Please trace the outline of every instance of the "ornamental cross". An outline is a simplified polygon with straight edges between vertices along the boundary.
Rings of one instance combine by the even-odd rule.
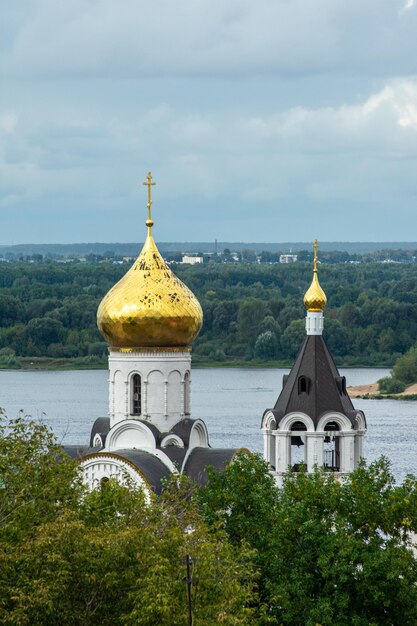
[[[157,182],[153,182],[151,172],[148,172],[147,177],[147,181],[142,184],[148,187],[148,201],[147,205],[148,211],[148,220],[151,221],[151,210],[152,202],[151,187],[157,184],[155,183]]]
[[[318,239],[315,239],[313,244],[314,254],[314,271],[317,271],[317,250],[319,246],[317,240]]]

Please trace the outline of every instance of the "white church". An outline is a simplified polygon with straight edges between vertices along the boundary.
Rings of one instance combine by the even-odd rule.
[[[161,256],[153,239],[152,188],[154,184],[150,172],[147,177],[148,201],[147,237],[141,252],[130,269],[102,300],[97,313],[98,329],[109,345],[109,416],[97,418],[92,427],[89,446],[65,446],[66,453],[79,460],[85,481],[92,490],[110,477],[142,487],[148,499],[161,492],[163,480],[173,473],[187,474],[200,486],[207,480],[206,467],[211,466],[220,471],[230,462],[239,450],[211,448],[205,422],[191,416],[191,347],[202,326],[203,314],[197,298],[173,273]],[[362,456],[362,440],[367,428],[364,413],[355,410],[347,393],[345,378],[340,376],[322,336],[326,297],[318,282],[317,259],[317,245],[315,241],[313,281],[304,298],[307,310],[306,337],[290,374],[284,377],[283,388],[274,407],[265,411],[262,420],[266,461],[278,482],[289,467],[296,471],[299,463],[306,463],[309,472],[316,465],[341,474],[353,471]]]

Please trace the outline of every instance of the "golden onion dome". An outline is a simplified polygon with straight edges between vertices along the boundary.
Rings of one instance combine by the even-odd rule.
[[[111,346],[123,348],[162,347],[185,347],[191,345],[201,328],[203,315],[200,303],[191,291],[178,279],[167,265],[160,254],[153,238],[152,229],[151,207],[152,203],[151,194],[152,177],[150,172],[147,177],[148,195],[148,219],[146,223],[148,230],[147,237],[141,252],[132,267],[107,294],[100,303],[97,314],[97,322],[100,333]]]
[[[311,284],[304,297],[304,304],[308,312],[322,312],[326,306],[327,298],[323,290],[320,285],[318,278],[317,259],[317,252],[318,244],[316,239],[313,244],[314,250],[314,263],[313,278]]]

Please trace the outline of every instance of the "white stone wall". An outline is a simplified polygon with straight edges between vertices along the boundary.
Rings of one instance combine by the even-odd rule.
[[[154,424],[163,432],[168,431],[190,411],[191,356],[189,350],[161,350],[155,349],[139,350],[119,350],[110,348],[109,353],[109,414],[111,427],[123,420],[134,419],[142,419]],[[141,377],[141,415],[132,415],[132,377],[138,373]]]

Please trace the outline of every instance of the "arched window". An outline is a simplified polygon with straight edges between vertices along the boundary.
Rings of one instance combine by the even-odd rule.
[[[132,389],[131,412],[132,415],[141,415],[141,376],[138,374],[134,374],[132,378]]]
[[[295,434],[291,434],[290,459],[290,464],[293,470],[294,471],[298,471],[300,467],[300,464],[306,464],[306,456],[305,435],[303,434],[307,429],[305,425],[301,422],[295,421],[291,427],[291,432]]]
[[[336,421],[329,421],[324,428],[325,432],[323,454],[323,460],[325,469],[336,472],[340,471],[341,464],[340,453],[340,428]]]
[[[190,376],[189,372],[186,372],[184,378],[184,414],[186,415],[190,414]]]
[[[309,393],[310,384],[310,380],[308,377],[304,376],[300,376],[298,380],[298,393],[300,394],[305,393]]]

